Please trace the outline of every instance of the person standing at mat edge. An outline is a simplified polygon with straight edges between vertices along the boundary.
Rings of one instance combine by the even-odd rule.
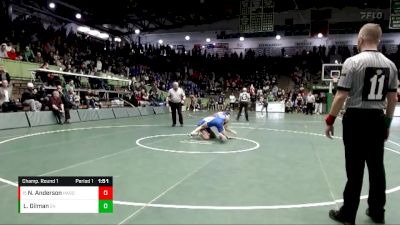
[[[179,120],[181,126],[183,126],[182,107],[184,105],[185,97],[186,99],[185,94],[182,88],[180,88],[178,82],[174,82],[172,87],[168,92],[167,102],[171,108],[172,118],[173,123],[172,126],[175,127],[176,125],[176,112],[178,112]]]
[[[246,121],[250,121],[248,119],[248,107],[250,100],[250,95],[247,91],[247,88],[243,88],[242,93],[240,93],[239,98],[239,112],[237,118],[237,120],[239,120],[243,109],[243,107],[245,111],[245,115]]]
[[[365,162],[368,166],[370,187],[369,191],[367,215],[376,223],[385,223],[384,208],[386,201],[385,191],[386,185],[384,163],[384,142],[388,139],[390,126],[397,100],[398,72],[395,64],[377,50],[382,35],[382,31],[379,25],[370,23],[363,26],[360,30],[358,37],[358,46],[360,53],[348,59],[344,62],[337,89],[330,113],[326,118],[326,136],[331,139],[334,132],[333,125],[336,117],[346,100],[346,112],[343,117],[343,139],[345,150],[347,181],[343,195],[344,202],[340,210],[330,210],[329,217],[344,224],[355,224],[356,216],[360,200],[360,196],[362,188]],[[387,99],[386,114],[384,113],[385,101]]]

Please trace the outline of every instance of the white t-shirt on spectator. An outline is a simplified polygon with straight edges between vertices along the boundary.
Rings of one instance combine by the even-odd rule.
[[[169,101],[170,101],[174,103],[179,103],[183,100],[185,100],[185,94],[182,88],[178,88],[176,91],[172,88],[171,88],[168,93]]]
[[[235,103],[236,101],[236,97],[234,95],[230,95],[229,100],[230,98],[230,103]]]
[[[102,63],[99,59],[96,63],[96,67],[97,71],[101,72],[102,70]]]
[[[315,99],[314,95],[308,95],[307,98],[307,103],[315,103]]]

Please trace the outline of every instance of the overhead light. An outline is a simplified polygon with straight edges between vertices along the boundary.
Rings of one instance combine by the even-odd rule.
[[[207,38],[206,41],[208,43],[212,40],[209,38]]]
[[[335,64],[339,64],[338,60],[335,60]]]
[[[206,47],[203,45],[202,48],[203,49]]]
[[[122,41],[121,38],[117,37],[115,37],[114,40],[116,42],[121,42]]]
[[[83,26],[79,26],[77,29],[78,31],[83,33],[87,33],[91,30],[89,29],[91,28]]]
[[[90,35],[98,37],[96,36],[100,35],[100,32],[97,30],[91,30],[87,33]]]
[[[139,29],[135,29],[135,34],[140,34],[140,30]]]
[[[106,50],[106,47],[104,47],[104,50]]]
[[[244,41],[244,37],[240,37],[239,39],[240,41]]]
[[[54,9],[56,7],[55,3],[51,2],[49,4],[49,8]]]
[[[172,50],[174,47],[173,45],[169,45],[169,46]]]
[[[217,44],[214,42],[213,45],[214,46]]]
[[[158,42],[159,44],[163,44],[163,40],[161,38]]]
[[[185,40],[188,40],[186,41],[190,40],[190,36],[186,35],[188,36],[185,36]]]
[[[276,35],[276,39],[279,40],[281,39],[281,36],[280,35]]]
[[[75,19],[81,19],[82,17],[82,16],[80,13],[76,13],[75,17],[77,18]]]
[[[321,33],[318,33],[317,37],[319,38],[323,38],[325,36]]]
[[[105,33],[100,33],[96,36],[102,39],[108,39],[109,38],[109,34]]]

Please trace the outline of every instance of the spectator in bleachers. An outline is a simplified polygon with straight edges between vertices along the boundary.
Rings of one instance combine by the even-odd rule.
[[[72,78],[71,80],[69,80],[67,84],[65,86],[65,92],[69,92],[67,91],[70,90],[72,87],[72,90],[75,90],[75,86],[74,81]]]
[[[150,105],[149,99],[149,95],[146,90],[147,89],[142,89],[140,94],[141,96],[140,106],[142,106],[142,107]]]
[[[36,112],[41,110],[42,105],[39,101],[35,100],[37,99],[37,91],[34,87],[33,83],[29,83],[27,84],[27,88],[23,93],[21,99],[22,104],[28,106],[29,106],[31,111]]]
[[[8,83],[9,85],[11,81],[9,73],[6,72],[5,69],[4,65],[0,65],[0,85],[4,80],[8,81]]]
[[[8,58],[7,51],[7,44],[3,43],[2,45],[1,43],[0,50],[0,58]]]
[[[158,88],[153,86],[150,90],[149,93],[149,101],[151,106],[159,106],[159,94],[160,94],[158,89],[156,89]]]
[[[99,99],[95,92],[93,90],[89,89],[86,94],[84,99],[85,103],[86,104],[88,109],[94,109],[99,106],[101,106],[99,102]]]
[[[51,109],[56,117],[57,121],[57,123],[62,124],[64,123],[65,117],[64,104],[63,104],[60,96],[59,91],[55,90],[57,91],[53,91],[52,97],[50,99],[50,103]]]
[[[42,104],[41,109],[41,111],[47,110],[46,109],[47,106],[50,110],[49,99],[50,99],[46,92],[46,90],[44,86],[42,85],[38,87],[38,90],[36,96],[36,100],[40,102]]]
[[[34,62],[35,57],[33,52],[30,48],[29,46],[26,46],[25,50],[23,54],[23,57],[24,61],[33,62]]]
[[[37,52],[37,53],[34,60],[35,63],[43,64],[44,62],[44,60],[41,54],[41,52]]]
[[[36,72],[36,79],[41,79],[39,80],[47,86],[48,85],[48,81],[49,77],[50,76],[48,72],[44,72],[38,71],[40,72]],[[41,69],[45,69],[47,70],[49,66],[50,65],[46,62],[44,62],[40,68]]]
[[[79,96],[75,94],[74,89],[71,87],[70,86],[67,90],[66,97],[65,95],[67,103],[66,107],[68,107],[70,109],[78,109],[79,107],[80,98]]]
[[[17,60],[18,58],[18,54],[17,56],[16,52],[14,48],[11,48],[10,51],[7,52],[7,55],[10,60]]]
[[[3,112],[7,112],[12,111],[16,112],[17,110],[17,106],[13,100],[12,102],[12,87],[8,85],[8,81],[6,80],[5,80],[1,83],[0,90],[0,106]]]

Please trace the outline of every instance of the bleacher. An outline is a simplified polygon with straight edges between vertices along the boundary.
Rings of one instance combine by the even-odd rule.
[[[70,120],[71,123],[109,119],[113,119],[144,116],[170,113],[167,107],[127,107],[111,108],[111,102],[109,97],[103,99],[101,109],[84,109],[70,110],[71,119]],[[54,116],[52,111],[29,112],[29,107],[24,107],[23,112],[5,113],[0,113],[0,129],[22,128],[57,124],[56,118]],[[27,82],[32,82],[37,85],[41,83],[36,80],[33,71],[37,70],[41,65],[34,63],[15,61],[4,59],[0,59],[0,64],[4,65],[6,71],[10,74],[11,80],[11,84],[13,88],[12,99],[20,99],[23,92],[27,87]],[[94,90],[105,94],[103,95],[116,94],[118,95],[126,93],[125,90],[126,84],[128,80],[114,75],[102,75],[107,77],[109,85],[113,86],[115,90]],[[78,92],[86,91],[89,89],[89,85],[87,77],[81,77],[82,84],[81,88],[74,90]],[[58,67],[50,66],[49,69],[59,71]],[[55,87],[46,87],[46,89],[51,90],[55,89]],[[162,92],[163,96],[167,96],[165,92]]]
[[[33,82],[36,86],[40,84],[40,81],[36,80],[35,79],[34,71],[38,69],[42,65],[35,63],[26,62],[4,59],[0,59],[0,64],[4,65],[6,70],[10,75],[12,81],[13,91],[12,95],[12,99],[19,99],[26,88],[26,84],[29,82]],[[108,95],[109,93],[114,94],[123,94],[125,91],[125,89],[128,85],[126,79],[121,79],[121,77],[117,75],[105,74],[100,74],[99,78],[108,79],[108,85],[113,87],[115,90],[96,90],[104,93]],[[87,77],[80,77],[82,88],[76,91],[87,91],[89,88],[89,82]],[[49,66],[49,70],[60,71],[60,68],[53,66]],[[64,81],[62,76],[60,76],[61,80]],[[45,87],[48,89],[53,89],[50,87]]]

